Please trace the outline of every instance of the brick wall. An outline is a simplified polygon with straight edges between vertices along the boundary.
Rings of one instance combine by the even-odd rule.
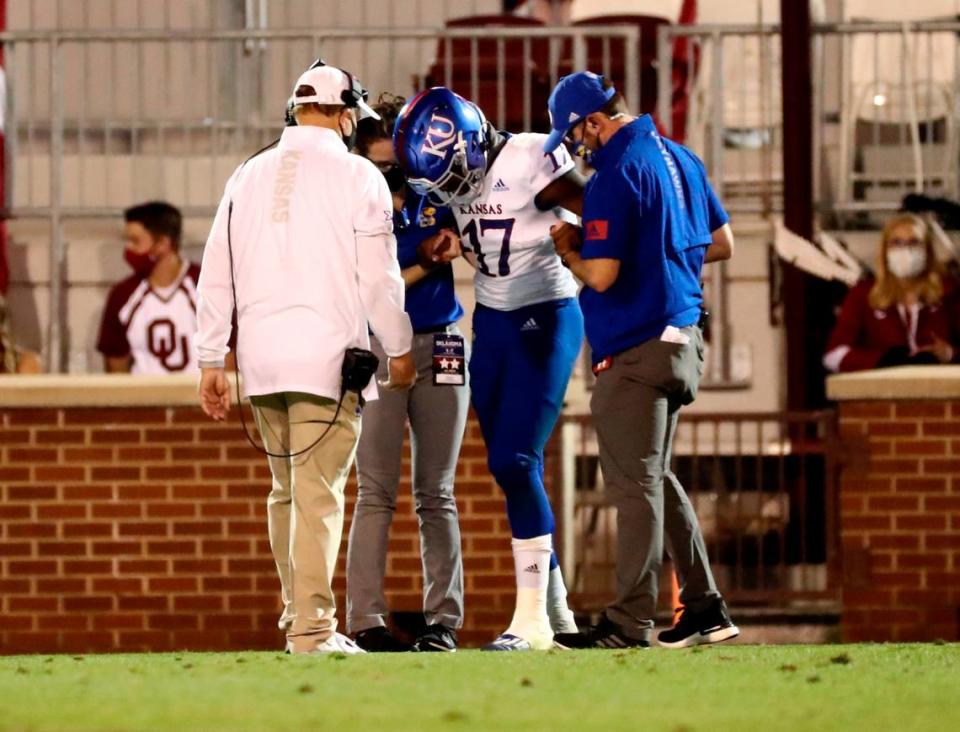
[[[237,420],[220,425],[210,422],[195,407],[125,408],[0,409],[0,652],[280,648],[283,642],[275,624],[279,611],[279,587],[267,540],[265,508],[270,475],[264,458],[246,444]],[[460,637],[466,645],[490,639],[508,623],[514,598],[513,568],[502,496],[485,468],[485,452],[475,420],[471,416],[459,464],[457,484],[466,569],[466,626]],[[391,538],[387,586],[392,609],[415,611],[421,609],[421,576],[417,524],[410,495],[409,466],[405,458],[401,496]],[[342,612],[346,537],[356,489],[352,482],[348,489],[348,520],[336,583]]]
[[[839,416],[846,457],[840,485],[840,526],[843,556],[843,639],[850,641],[879,641],[960,640],[960,400],[928,401],[854,401],[840,403]]]

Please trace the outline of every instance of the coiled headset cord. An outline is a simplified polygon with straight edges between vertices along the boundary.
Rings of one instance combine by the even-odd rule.
[[[235,358],[234,371],[237,403],[245,436],[250,445],[263,454],[272,457],[288,459],[302,455],[310,451],[324,439],[336,423],[341,410],[346,391],[341,385],[340,396],[334,416],[332,420],[309,420],[305,423],[327,424],[328,426],[320,436],[304,449],[290,453],[274,453],[256,444],[251,435],[245,419],[240,391],[239,358],[235,348],[234,352]],[[231,229],[233,202],[232,197],[228,205],[227,238],[231,280],[231,287],[234,311],[239,318],[232,246]],[[252,158],[276,144],[275,142],[251,157]]]

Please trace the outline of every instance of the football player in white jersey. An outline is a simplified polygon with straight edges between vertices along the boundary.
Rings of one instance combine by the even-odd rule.
[[[577,283],[556,255],[550,234],[561,207],[579,215],[584,182],[564,147],[548,155],[542,151],[546,135],[528,133],[512,135],[496,131],[474,104],[440,86],[416,95],[400,113],[394,132],[394,149],[411,187],[454,211],[465,256],[475,268],[476,307],[473,320],[473,354],[469,369],[472,400],[488,451],[488,466],[506,496],[517,582],[517,603],[511,624],[486,650],[548,649],[558,628],[576,628],[566,601],[566,591],[553,548],[554,517],[543,483],[543,450],[560,413],[569,377],[583,340],[583,319],[576,299]]]

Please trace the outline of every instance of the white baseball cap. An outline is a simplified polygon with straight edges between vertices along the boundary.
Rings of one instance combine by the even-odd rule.
[[[357,79],[348,73],[336,67],[324,65],[308,69],[298,79],[294,87],[293,100],[294,105],[313,103],[325,105],[343,105],[349,108],[358,108],[361,118],[370,117],[380,120],[380,116],[365,102],[366,92]],[[308,86],[314,89],[314,93],[309,95],[297,95],[296,90],[302,86]]]

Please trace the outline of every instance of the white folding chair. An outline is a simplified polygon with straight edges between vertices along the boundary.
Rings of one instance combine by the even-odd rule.
[[[853,35],[843,43],[844,100],[841,111],[840,190],[850,203],[860,199],[893,205],[910,189],[950,196],[957,196],[957,145],[954,110],[958,44],[955,34],[947,32],[912,32],[905,23],[916,20],[952,19],[960,10],[960,0],[914,0],[907,4],[899,0],[846,0],[845,21],[899,22],[904,24],[900,32],[866,32]]]

